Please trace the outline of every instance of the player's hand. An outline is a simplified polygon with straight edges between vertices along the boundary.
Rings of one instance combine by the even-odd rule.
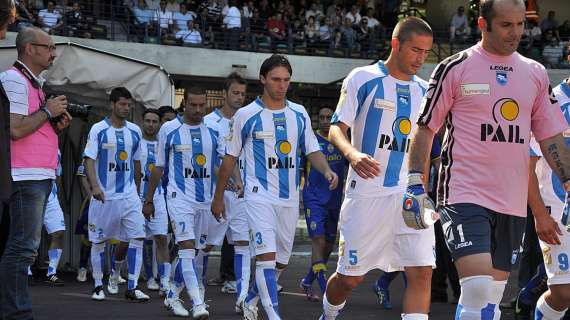
[[[354,152],[349,153],[347,157],[352,167],[359,176],[364,179],[370,179],[376,177],[380,175],[380,163],[375,159],[369,155],[356,151],[352,151]]]
[[[324,175],[327,180],[329,183],[329,190],[333,190],[337,188],[338,182],[338,177],[336,173],[329,169]]]
[[[549,214],[545,212],[546,213],[536,216],[535,217],[535,226],[537,234],[539,239],[551,245],[560,245],[561,243],[559,237],[563,235],[557,222]]]
[[[67,101],[66,96],[62,95],[49,99],[48,99],[46,103],[46,107],[50,113],[53,118],[57,117],[65,113],[66,111],[67,105]]]
[[[244,194],[244,186],[242,181],[238,181],[234,183],[234,186],[235,190],[234,191],[238,197],[239,198],[243,198]]]
[[[92,188],[92,194],[93,198],[104,203],[105,201],[105,197],[104,192],[100,189],[101,188],[97,186]]]
[[[214,197],[211,204],[211,211],[215,219],[219,222],[221,222],[224,218],[225,220],[225,210],[223,197],[219,198],[215,196]]]
[[[403,199],[403,207],[402,214],[405,222],[408,227],[416,229],[425,229],[436,222],[440,215],[435,211],[435,207],[432,201],[425,192],[421,173],[408,173],[408,186]]]
[[[144,201],[143,206],[143,215],[144,215],[146,220],[150,221],[154,216],[155,210],[154,205],[152,201]]]

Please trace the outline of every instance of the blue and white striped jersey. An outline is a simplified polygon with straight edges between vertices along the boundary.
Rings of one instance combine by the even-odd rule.
[[[407,169],[407,157],[411,143],[410,136],[416,126],[421,101],[427,89],[427,82],[414,75],[412,81],[402,81],[390,76],[383,62],[372,65],[356,68],[347,76],[343,83],[337,108],[333,116],[332,123],[342,122],[351,128],[351,140],[353,146],[361,152],[370,155],[380,162],[380,176],[370,179],[363,179],[350,167],[346,181],[346,197],[371,197],[402,192],[405,188]]]
[[[187,201],[191,204],[209,206],[215,189],[215,169],[220,163],[224,148],[223,140],[216,128],[203,124],[191,126],[176,119],[163,124],[159,132],[158,159],[156,165],[168,169],[168,183],[167,188],[170,198],[175,198]]]
[[[57,197],[58,188],[57,185],[56,180],[53,180],[52,189],[50,194],[48,200],[49,201],[53,200],[53,198]],[[62,174],[61,155],[61,153],[59,149],[58,152],[58,164],[56,172],[56,177],[60,177]]]
[[[140,194],[141,198],[145,198],[148,188],[148,183],[153,170],[156,164],[158,155],[158,141],[148,141],[143,138],[141,141],[141,154],[140,159],[141,165],[142,177],[140,189]],[[159,184],[155,191],[155,196],[163,193],[162,184]]]
[[[556,173],[555,175],[546,160],[542,155],[539,145],[533,136],[530,143],[530,152],[531,156],[540,157],[536,166],[536,170],[541,196],[546,206],[553,208],[561,208],[564,206],[565,198],[565,192],[562,184]],[[570,87],[568,84],[569,79],[566,79],[559,85],[553,89],[553,91],[559,103],[564,117],[570,126]],[[570,129],[567,129],[563,134],[567,145],[570,145]],[[560,212],[552,212],[553,216],[561,214],[561,210]]]
[[[87,144],[84,152],[84,156],[95,160],[95,169],[99,184],[105,195],[106,200],[120,199],[129,197],[137,194],[136,186],[134,180],[134,161],[140,161],[140,146],[142,138],[142,134],[140,128],[136,125],[127,121],[125,126],[121,128],[114,128],[106,117],[105,119],[93,125],[89,133]]]
[[[238,158],[242,153],[245,158],[245,199],[266,202],[285,207],[294,207],[299,205],[300,162],[302,153],[308,154],[321,150],[311,127],[311,121],[304,107],[287,100],[285,108],[278,110],[271,110],[265,107],[261,99],[257,97],[255,101],[237,111],[234,116],[230,134],[226,140],[226,153]]]
[[[231,119],[225,118],[219,109],[216,109],[204,117],[204,122],[212,126],[213,127],[217,127],[221,137],[225,139],[229,136],[231,129]],[[245,179],[244,172],[245,169],[244,164],[245,159],[242,153],[238,159],[238,163],[241,174],[242,179]]]

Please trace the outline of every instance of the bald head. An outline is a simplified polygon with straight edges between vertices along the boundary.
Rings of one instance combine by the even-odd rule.
[[[493,19],[497,14],[497,11],[502,9],[506,7],[505,5],[512,6],[510,5],[521,6],[526,9],[524,0],[480,0],[480,16],[487,21],[487,31],[492,32],[491,23]]]
[[[16,46],[18,54],[18,59],[22,58],[25,54],[25,50],[27,45],[29,44],[38,42],[39,38],[43,36],[48,37],[50,36],[39,28],[35,27],[27,27],[18,32],[16,40]]]

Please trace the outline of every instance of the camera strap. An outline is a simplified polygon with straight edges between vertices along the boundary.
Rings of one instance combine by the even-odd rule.
[[[13,67],[15,68],[23,74],[30,82],[35,89],[41,90],[41,86],[40,84],[24,64],[17,60],[17,61],[14,62]]]

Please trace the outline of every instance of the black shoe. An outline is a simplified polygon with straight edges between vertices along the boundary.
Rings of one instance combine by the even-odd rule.
[[[64,281],[58,278],[57,274],[52,274],[54,275],[47,276],[45,280],[44,279],[44,283],[49,285],[59,287],[64,286]]]
[[[128,300],[138,302],[145,302],[149,301],[150,297],[140,290],[136,288],[133,289],[127,290],[126,290],[125,294],[125,298]]]
[[[30,286],[35,286],[36,284],[36,283],[35,279],[33,275],[29,275],[27,276],[28,286],[32,287]]]

